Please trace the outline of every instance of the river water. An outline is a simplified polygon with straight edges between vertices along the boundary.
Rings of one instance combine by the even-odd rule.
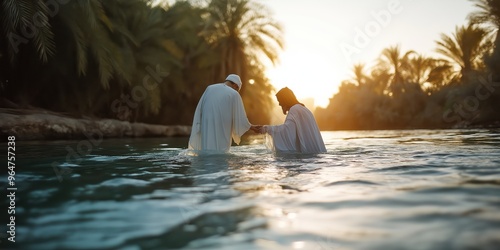
[[[274,155],[265,148],[263,136],[249,137],[245,145],[233,147],[230,154],[198,157],[186,154],[187,138],[121,139],[79,141],[17,142],[16,147],[16,200],[16,248],[25,249],[499,249],[500,243],[500,130],[391,130],[383,131],[322,132],[328,153],[316,155]],[[1,180],[7,180],[7,174],[2,172]],[[1,181],[4,191],[7,183]],[[2,242],[7,235],[3,230]]]

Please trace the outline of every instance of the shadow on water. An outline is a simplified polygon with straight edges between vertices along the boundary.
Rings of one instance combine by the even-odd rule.
[[[236,209],[228,211],[214,212],[207,212],[186,221],[170,229],[162,234],[134,239],[126,242],[122,247],[133,245],[138,246],[142,249],[150,249],[181,248],[190,245],[195,246],[197,240],[201,240],[216,237],[222,237],[226,236],[247,230],[257,228],[265,228],[265,223],[258,224],[251,228],[241,226],[244,222],[255,218],[256,213],[251,206],[246,208]],[[197,244],[202,244],[206,247],[212,245],[215,247],[221,242],[203,242]]]
[[[224,237],[254,228],[265,228],[265,222],[251,223],[259,216],[258,209],[250,201],[241,199],[242,193],[238,190],[234,189],[232,185],[236,182],[238,177],[233,175],[233,170],[241,168],[241,158],[232,154],[215,154],[211,155],[191,156],[179,157],[190,163],[184,174],[191,178],[191,187],[184,191],[192,194],[197,193],[199,197],[198,201],[190,206],[179,206],[179,211],[182,218],[180,223],[168,229],[160,234],[132,239],[124,243],[123,247],[131,245],[138,246],[142,249],[182,248],[189,245],[193,247],[199,244],[206,246],[221,244],[214,242],[210,243],[209,239]]]
[[[180,207],[181,214],[187,218],[179,224],[158,235],[139,238],[128,241],[122,246],[136,245],[146,249],[160,249],[167,246],[172,248],[195,247],[220,247],[222,237],[231,237],[235,235],[242,235],[256,229],[263,229],[268,226],[262,209],[252,198],[264,191],[285,194],[291,192],[304,191],[285,183],[280,183],[282,179],[295,176],[301,173],[310,172],[317,168],[304,168],[305,163],[313,161],[318,155],[307,155],[287,154],[273,155],[258,159],[253,156],[234,154],[210,155],[203,155],[195,157],[188,157],[190,166],[186,173],[192,178],[193,186],[205,188],[200,190],[203,194],[199,203],[192,207]],[[249,243],[253,240],[248,237],[244,237],[238,240]],[[270,161],[276,162],[276,167],[270,167]]]

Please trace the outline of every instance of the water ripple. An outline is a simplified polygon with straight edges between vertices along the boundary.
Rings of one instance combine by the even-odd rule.
[[[500,243],[500,130],[406,130],[400,131],[377,131],[323,132],[328,153],[316,155],[271,154],[262,143],[262,138],[249,139],[250,143],[232,148],[231,154],[197,157],[189,155],[186,150],[187,138],[165,138],[105,140],[88,155],[81,155],[78,161],[67,159],[67,147],[74,147],[78,142],[22,143],[18,164],[24,167],[16,176],[20,195],[16,203],[16,214],[20,218],[17,228],[19,248],[27,249],[416,249],[496,249]]]

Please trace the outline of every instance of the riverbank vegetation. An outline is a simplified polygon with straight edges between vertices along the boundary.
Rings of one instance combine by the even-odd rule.
[[[0,41],[0,105],[5,108],[16,108],[25,109],[40,108],[72,115],[94,118],[111,118],[125,121],[161,124],[190,124],[197,102],[207,85],[223,81],[229,73],[239,74],[244,82],[241,92],[250,120],[256,124],[269,123],[269,113],[274,105],[269,94],[272,90],[269,80],[265,77],[262,59],[276,62],[283,43],[281,27],[261,5],[245,0],[217,0],[196,4],[186,1],[178,1],[172,4],[152,5],[158,1],[136,0],[98,0],[78,1],[56,0],[5,0],[0,5],[2,37]]]
[[[207,85],[222,81],[229,72],[239,74],[245,83],[241,92],[250,121],[255,124],[269,124],[274,107],[273,87],[264,73],[264,59],[275,64],[284,45],[282,28],[265,7],[250,0],[176,1],[170,4],[156,5],[158,1],[138,0],[97,0],[79,1],[57,0],[4,0],[0,6],[2,36],[0,40],[0,108],[19,109],[44,109],[76,117],[117,119],[124,121],[171,125],[190,125],[196,105]],[[500,26],[500,0],[472,0],[477,8],[469,17],[470,24],[456,27],[454,31],[444,33],[436,43],[436,50],[442,57],[429,57],[414,51],[402,51],[399,45],[390,46],[381,52],[379,60],[371,67],[361,64],[353,65],[353,78],[345,80],[326,108],[319,108],[314,113],[322,130],[349,129],[443,128],[494,124],[500,120],[500,42],[498,30]]]
[[[328,106],[315,112],[320,127],[325,130],[350,129],[444,128],[479,126],[500,126],[500,42],[498,30],[500,26],[500,0],[473,0],[476,10],[469,15],[469,25],[459,26],[451,34],[443,33],[436,43],[436,50],[441,56],[437,58],[425,56],[415,51],[402,51],[399,45],[392,46],[382,51],[378,60],[373,67],[367,68],[365,64],[357,64],[353,66],[353,78],[343,81],[338,93],[331,98]]]

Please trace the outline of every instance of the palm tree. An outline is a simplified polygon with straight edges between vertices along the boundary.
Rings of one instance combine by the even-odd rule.
[[[162,105],[162,92],[170,74],[159,79],[159,75],[155,79],[149,78],[155,88],[145,88],[142,86],[144,79],[149,73],[148,71],[159,69],[160,72],[176,72],[180,71],[183,52],[172,39],[175,33],[174,27],[176,21],[161,7],[150,7],[145,1],[139,0],[116,0],[103,2],[103,7],[113,28],[115,35],[113,39],[121,54],[120,58],[115,58],[123,61],[124,63],[119,62],[130,76],[130,84],[120,88],[120,83],[116,89],[124,94],[130,94],[133,89],[138,87],[147,92],[143,100],[137,103],[138,107],[134,109],[134,113],[132,118],[134,121],[142,117],[146,117],[151,114],[158,114]],[[173,97],[177,95],[177,91],[170,91]],[[182,83],[182,81],[175,79],[174,83]],[[118,78],[124,77],[119,73]]]
[[[375,94],[380,95],[384,93],[385,88],[388,84],[387,83],[391,76],[384,70],[376,69],[371,72],[371,75],[368,75],[365,73],[366,69],[366,65],[363,63],[355,63],[352,69],[352,72],[354,76],[350,79],[343,83],[349,83],[357,86],[361,89],[369,90]]]
[[[428,83],[432,86],[427,87],[426,89],[428,93],[433,92],[439,90],[444,86],[450,83],[456,82],[459,80],[453,76],[455,76],[454,72],[453,67],[447,60],[433,59],[432,58],[431,69],[428,73],[426,83]]]
[[[56,25],[61,24],[66,27],[72,37],[76,53],[76,70],[81,75],[85,75],[89,64],[89,57],[94,60],[99,68],[100,82],[107,89],[109,81],[115,73],[120,74],[125,81],[130,81],[130,75],[124,68],[125,62],[122,60],[120,50],[113,41],[113,33],[117,33],[114,29],[114,25],[109,19],[103,8],[102,0],[74,1],[58,5],[58,12],[51,12],[45,1],[39,0],[4,0],[1,5],[2,21],[2,27],[4,31],[11,61],[16,59],[21,44],[32,42],[40,59],[45,62],[56,53],[55,34],[53,30],[53,23],[49,17],[55,18]]]
[[[420,54],[414,54],[409,60],[409,65],[408,69],[406,73],[406,78],[409,83],[413,83],[425,88],[435,90],[439,89],[442,86],[450,83],[453,79],[452,65],[446,60],[433,58],[424,56]]]
[[[167,51],[167,55],[161,56],[170,59],[167,64],[170,73],[162,86],[162,104],[160,114],[160,118],[168,123],[185,124],[190,124],[192,121],[192,115],[199,99],[207,85],[222,79],[214,77],[214,68],[219,62],[216,54],[205,39],[199,35],[203,33],[206,23],[202,16],[207,13],[203,7],[193,5],[187,1],[177,1],[166,9],[164,16],[165,29],[162,45]],[[180,105],[184,109],[179,109]],[[192,74],[195,70],[196,74]]]
[[[388,85],[389,87],[393,76],[386,70],[375,67],[371,72],[369,79],[369,81],[367,85],[378,95],[383,95],[388,94]]]
[[[47,62],[48,58],[55,53],[54,35],[49,20],[49,10],[45,1],[39,0],[3,0],[0,6],[1,19],[5,42],[7,46],[8,55],[13,62],[16,58],[16,56],[19,52],[21,45],[31,42],[38,56],[43,62]]]
[[[119,29],[116,24],[111,21],[107,12],[105,11],[104,6],[109,1],[95,0],[90,0],[86,1],[71,1],[68,3],[60,6],[61,9],[58,17],[63,26],[69,31],[73,39],[73,45],[75,49],[76,67],[78,74],[86,75],[89,64],[95,64],[98,68],[100,82],[105,89],[108,89],[110,80],[117,74],[128,84],[131,80],[131,72],[126,69],[127,62],[123,57],[122,51],[119,45],[115,40],[119,37],[124,36],[129,36],[124,29]]]
[[[130,96],[135,87],[143,84],[144,77],[159,66],[162,72],[169,72],[168,76],[161,79],[156,88],[147,90],[146,98],[136,103],[134,120],[166,123],[187,124],[192,121],[192,114],[199,97],[208,83],[212,83],[229,73],[239,73],[245,81],[252,79],[256,82],[248,89],[243,98],[252,99],[249,116],[261,119],[266,116],[260,110],[268,110],[273,100],[266,96],[273,89],[265,75],[261,61],[263,55],[273,62],[277,61],[277,52],[283,45],[280,26],[269,18],[259,6],[243,0],[216,0],[203,8],[192,5],[189,1],[179,1],[171,5],[154,7],[149,0],[121,0],[107,1],[101,0],[67,1],[59,6],[57,14],[47,11],[43,0],[5,0],[0,2],[1,28],[5,35],[0,41],[0,79],[9,79],[9,84],[0,84],[0,98],[7,97],[17,103],[59,111],[93,116],[117,118],[110,107],[112,102],[124,95]],[[20,34],[29,24],[29,16],[38,10],[42,11],[50,21],[36,33],[40,38],[33,37],[30,41],[34,46],[21,46],[18,54],[13,50],[7,35],[13,32]],[[15,65],[8,60],[9,56],[19,61]],[[227,14],[222,3],[228,3]],[[32,60],[34,54],[42,60]],[[259,101],[252,101],[258,97]],[[223,17],[217,15],[224,13]]]
[[[471,22],[475,24],[485,24],[489,25],[492,31],[496,32],[500,27],[500,0],[470,0],[475,3],[474,6],[480,9],[471,13],[470,13],[468,17]]]
[[[2,40],[0,44],[5,56],[10,53],[12,58],[19,60],[20,67],[2,60],[3,65],[12,69],[8,76],[17,83],[8,86],[12,96],[19,93],[29,104],[61,108],[66,111],[83,113],[109,109],[108,103],[125,91],[130,92],[133,83],[140,83],[144,74],[138,70],[144,71],[146,67],[137,63],[147,61],[154,65],[161,64],[170,57],[161,43],[156,46],[162,48],[163,54],[151,49],[151,45],[142,41],[151,37],[163,37],[160,31],[164,28],[153,30],[134,18],[140,14],[151,19],[158,19],[157,23],[163,23],[163,16],[152,10],[146,1],[141,0],[129,1],[104,1],[100,0],[72,1],[58,5],[57,11],[47,9],[44,1],[14,1],[8,0],[0,3],[2,14],[2,27],[6,34],[22,34],[24,27],[30,24],[32,16],[43,15],[36,20],[45,20],[50,14],[51,20],[44,25],[36,24],[37,30],[32,41],[37,48],[38,56],[46,63],[40,64],[31,60],[33,53],[24,45],[18,53],[12,48],[13,42]],[[158,96],[159,90],[148,94],[152,102],[146,102],[154,112],[160,105]],[[129,23],[134,23],[141,27],[136,29],[143,32],[134,37],[132,33]],[[51,88],[51,95],[43,95]],[[154,58],[165,58],[161,63]],[[28,69],[32,74],[22,74]],[[145,34],[149,34],[148,38],[140,37]],[[102,98],[94,98],[100,94]],[[143,53],[137,47],[147,52]]]
[[[497,31],[500,29],[500,0],[472,0],[472,2],[475,2],[475,6],[480,10],[473,12],[469,15],[469,19],[471,23],[478,24],[486,24],[489,31],[495,36],[494,45],[495,48],[491,56],[486,58],[486,62],[495,75],[495,81],[498,81],[499,76],[497,76],[500,69],[500,32]]]
[[[407,75],[408,80],[413,83],[415,83],[421,85],[425,83],[427,81],[427,77],[429,73],[433,68],[433,62],[434,60],[432,58],[426,57],[420,54],[416,54],[410,58],[409,61],[409,65]]]
[[[406,73],[405,72],[409,67],[409,58],[411,54],[416,53],[413,51],[408,51],[402,55],[399,45],[395,45],[397,46],[392,46],[383,50],[381,56],[379,60],[379,67],[388,71],[392,76],[389,88],[391,94],[396,95],[404,92],[405,86],[405,81],[404,77]]]
[[[352,80],[359,86],[361,86],[365,84],[367,79],[367,77],[364,71],[365,71],[365,64],[363,63],[357,63],[353,66],[352,70],[354,77]]]
[[[262,5],[246,0],[213,0],[207,5],[208,15],[206,22],[206,26],[203,34],[214,50],[218,52],[220,62],[215,77],[219,79],[230,73],[235,73],[240,75],[244,81],[248,81],[248,69],[250,64],[259,64],[260,60],[264,58],[269,59],[272,63],[276,63],[278,59],[278,51],[283,48],[282,28],[279,23],[272,19],[270,14]],[[242,94],[246,86],[243,85]]]
[[[451,37],[445,34],[441,34],[441,40],[437,42],[438,47],[436,51],[451,60],[460,70],[457,75],[459,79],[467,78],[470,73],[481,68],[482,66],[484,54],[491,50],[491,40],[486,29],[485,29],[473,24],[469,24],[468,26],[457,26],[455,32]]]

